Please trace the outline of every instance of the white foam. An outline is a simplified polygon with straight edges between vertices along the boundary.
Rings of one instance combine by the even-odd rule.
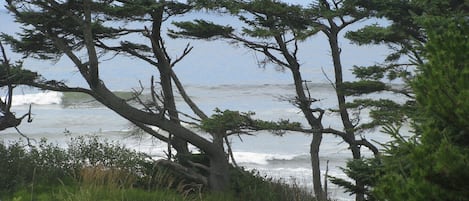
[[[13,100],[12,104],[13,106],[26,105],[32,104],[41,105],[61,104],[62,100],[63,93],[50,91],[47,91],[43,92],[31,94],[17,95],[13,95]]]
[[[282,154],[274,154],[264,153],[244,152],[233,152],[234,157],[237,162],[240,163],[246,163],[263,165],[267,165],[269,160],[291,160],[298,155]]]

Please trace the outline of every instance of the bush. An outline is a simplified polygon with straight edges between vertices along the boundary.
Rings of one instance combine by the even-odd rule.
[[[11,194],[20,189],[29,188],[29,186],[54,186],[61,185],[65,183],[78,182],[90,177],[90,167],[96,168],[94,173],[113,174],[125,175],[129,178],[141,178],[150,171],[151,161],[148,155],[131,150],[117,144],[106,141],[101,141],[96,137],[80,137],[71,139],[68,149],[64,149],[52,144],[48,144],[45,139],[41,140],[37,146],[28,146],[22,141],[7,145],[0,143],[0,185],[0,198]],[[129,182],[127,181],[122,183],[129,186]],[[103,172],[96,171],[101,169]]]

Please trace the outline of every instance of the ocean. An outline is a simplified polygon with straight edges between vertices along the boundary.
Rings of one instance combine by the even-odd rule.
[[[49,142],[65,147],[71,136],[90,135],[95,135],[118,142],[130,148],[148,153],[156,159],[163,158],[166,145],[147,135],[140,136],[132,135],[134,130],[131,124],[127,121],[86,95],[74,93],[65,93],[46,91],[37,91],[27,88],[19,88],[15,96],[13,107],[17,114],[24,114],[32,104],[33,122],[29,123],[25,122],[18,127],[21,132],[33,139],[47,138]],[[261,131],[239,137],[235,136],[231,137],[235,159],[238,164],[249,170],[257,170],[262,175],[290,182],[295,182],[308,188],[312,188],[309,152],[309,146],[312,136],[303,133],[289,132],[280,137],[266,131]],[[291,104],[282,100],[288,97],[294,97],[294,86],[287,84],[264,84],[262,85],[221,85],[215,86],[187,85],[186,90],[196,103],[207,113],[211,114],[215,108],[255,112],[255,118],[266,120],[288,119],[306,124],[301,112]],[[329,135],[325,135],[321,147],[320,153],[322,170],[324,175],[328,161],[329,175],[346,178],[345,174],[340,169],[351,156],[346,144],[339,138]],[[316,106],[324,108],[333,108],[337,106],[332,87],[325,83],[309,83],[312,96],[320,99]],[[336,186],[329,184],[329,191],[331,198],[339,200],[350,200],[353,198],[344,192]],[[340,118],[336,114],[328,112],[324,119],[324,127],[341,128]],[[1,132],[0,139],[7,143],[22,138],[13,128]],[[389,137],[377,131],[365,134],[367,139],[382,142],[389,141]],[[190,113],[189,108],[185,105],[180,97],[176,97],[178,108],[185,113]],[[404,99],[391,94],[382,93],[377,95],[373,98],[381,98]],[[129,91],[119,91],[119,96],[130,97],[133,93]],[[365,155],[372,155],[368,150],[363,150]],[[362,121],[370,120],[364,115]]]

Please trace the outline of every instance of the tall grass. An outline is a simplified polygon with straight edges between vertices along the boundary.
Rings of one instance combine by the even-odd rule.
[[[114,142],[110,142],[94,137],[72,138],[66,150],[43,140],[36,146],[30,148],[21,142],[6,145],[0,142],[0,200],[29,201],[33,200],[38,201],[99,201],[103,200],[116,201],[162,200],[169,201],[308,201],[314,200],[310,193],[296,185],[288,184],[270,179],[253,172],[248,172],[241,169],[232,168],[232,189],[222,193],[215,193],[207,192],[202,185],[185,179],[170,169],[156,165],[148,155],[128,149]]]

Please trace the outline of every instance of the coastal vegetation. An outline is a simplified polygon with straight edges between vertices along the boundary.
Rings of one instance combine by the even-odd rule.
[[[233,176],[232,184],[233,188],[223,193],[210,192],[206,186],[182,176],[172,168],[164,165],[166,160],[155,160],[145,153],[140,153],[114,142],[94,136],[85,137],[83,136],[69,139],[68,147],[59,147],[44,139],[34,146],[28,146],[26,142],[18,142],[7,145],[0,143],[0,179],[0,200],[18,201],[35,200],[41,201],[58,200],[90,201],[113,200],[145,201],[149,200],[188,201],[246,200],[275,201],[291,200],[296,201],[310,201],[314,199],[308,190],[294,184],[287,184],[279,180],[274,180],[263,175],[238,168],[231,168],[229,173]]]
[[[18,126],[30,113],[17,117],[10,111],[14,86],[25,85],[53,91],[84,93],[131,122],[140,130],[168,144],[167,159],[156,161],[149,156],[97,138],[74,138],[66,149],[42,141],[36,145],[29,143],[1,144],[0,162],[0,199],[15,200],[259,200],[313,200],[310,192],[292,184],[285,184],[237,167],[232,152],[229,137],[266,129],[280,135],[286,131],[301,132],[312,136],[310,152],[314,198],[321,201],[328,200],[327,181],[337,184],[355,196],[355,200],[467,200],[469,157],[468,143],[469,89],[469,38],[468,5],[466,1],[330,0],[318,0],[307,6],[295,5],[274,0],[234,1],[195,0],[184,3],[176,1],[90,1],[25,1],[7,0],[7,9],[22,26],[22,33],[17,36],[2,34],[0,39],[18,53],[41,60],[57,61],[63,57],[72,61],[78,73],[86,82],[86,86],[69,86],[60,80],[45,80],[39,73],[23,69],[21,61],[11,65],[2,45],[0,87],[7,87],[7,97],[0,99],[0,130]],[[191,97],[174,71],[180,61],[193,50],[189,44],[182,50],[179,57],[171,57],[167,51],[166,37],[194,40],[225,40],[231,44],[240,45],[264,56],[258,63],[263,67],[273,64],[291,73],[295,96],[283,98],[297,107],[305,119],[306,125],[287,120],[265,121],[252,118],[255,113],[215,109],[212,116],[201,110]],[[334,78],[329,80],[334,89],[337,104],[336,108],[320,108],[316,103],[322,100],[307,87],[315,80],[306,80],[302,75],[303,66],[298,55],[301,43],[305,43],[318,34],[324,34],[329,45]],[[107,54],[129,57],[146,62],[159,77],[148,80],[150,95],[144,99],[141,95],[145,88],[141,81],[141,91],[136,90],[132,97],[122,98],[110,90],[99,74],[103,56]],[[352,70],[357,79],[353,82],[344,80],[339,38],[343,33],[348,40],[358,45],[387,45],[392,51],[382,63],[371,66],[354,66]],[[343,171],[351,180],[321,175],[319,152],[322,138],[326,134],[338,137],[348,144],[352,157]],[[206,11],[229,16],[243,24],[241,28],[200,19],[172,22],[172,18],[192,12]],[[393,138],[392,142],[371,142],[361,134],[378,128]],[[405,96],[408,100],[400,104],[392,100],[367,98],[367,94],[377,94],[384,90]],[[341,128],[326,127],[322,121],[326,112],[340,116]],[[373,24],[349,31],[349,27],[371,18],[383,18],[388,25]],[[176,89],[193,114],[181,113],[174,102]],[[406,123],[412,128],[410,136],[404,136],[399,129]],[[388,84],[392,80],[398,80],[406,85],[402,88],[394,88]],[[196,127],[207,133],[209,137],[188,128],[183,122]],[[362,153],[362,146],[374,153],[371,158],[365,158]],[[372,122],[361,122],[364,110],[368,111]],[[167,36],[162,30],[166,22],[172,26]],[[201,153],[190,153],[188,144],[194,145]],[[169,135],[163,135],[153,128],[163,129]],[[128,22],[135,23],[136,27],[126,28]]]

